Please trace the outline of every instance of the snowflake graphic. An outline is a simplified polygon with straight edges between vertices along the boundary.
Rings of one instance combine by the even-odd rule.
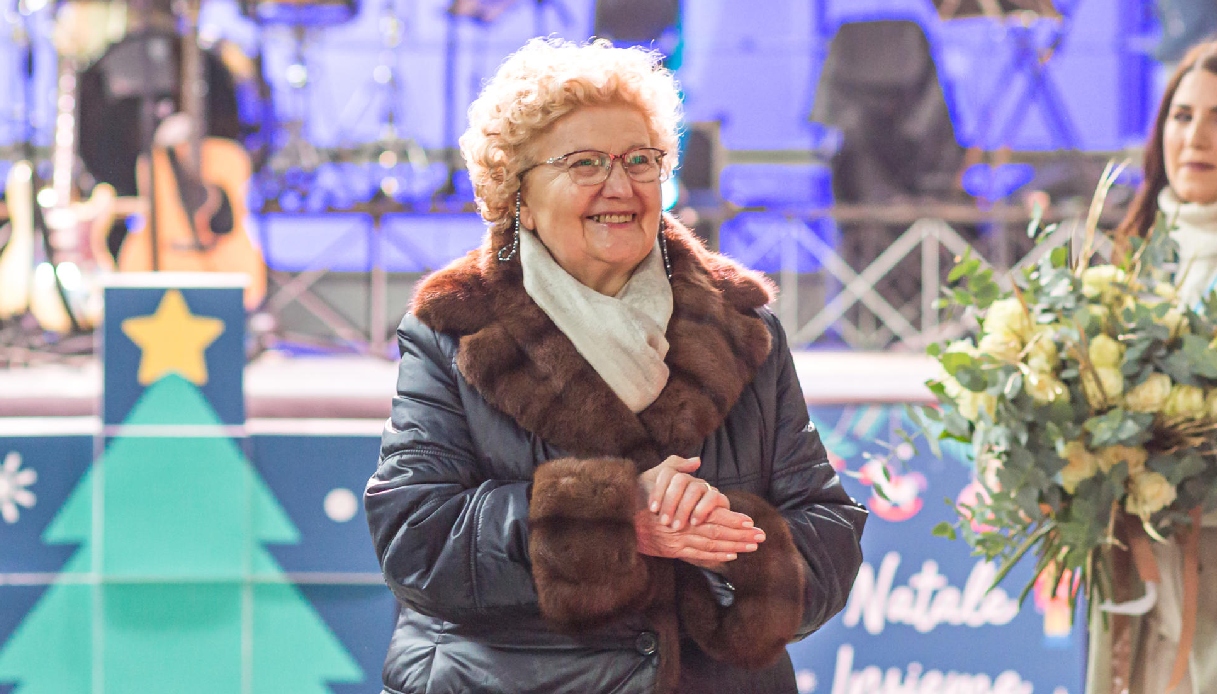
[[[35,495],[26,488],[35,483],[37,479],[37,472],[31,469],[21,470],[22,458],[18,452],[13,451],[8,453],[0,467],[0,516],[9,524],[15,523],[19,518],[18,506],[32,508],[36,501]]]

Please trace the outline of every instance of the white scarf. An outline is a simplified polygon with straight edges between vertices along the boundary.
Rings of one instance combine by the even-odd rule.
[[[1192,304],[1207,294],[1217,276],[1217,204],[1182,203],[1169,186],[1163,189],[1158,197],[1158,206],[1165,216],[1167,223],[1176,225],[1170,236],[1177,242],[1179,249],[1179,295],[1186,304]]]
[[[636,269],[616,297],[603,295],[581,283],[559,266],[534,233],[520,230],[520,256],[525,291],[571,341],[577,350],[633,413],[641,412],[656,399],[667,383],[670,371],[664,361],[669,346],[665,334],[673,308],[673,297],[658,244]]]

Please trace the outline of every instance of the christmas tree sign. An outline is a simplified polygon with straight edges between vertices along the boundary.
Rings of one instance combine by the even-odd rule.
[[[50,586],[0,650],[0,683],[16,682],[15,694],[170,692],[177,694],[268,694],[279,692],[330,694],[329,683],[361,681],[364,675],[300,590],[290,582],[263,545],[298,542],[298,532],[198,387],[207,376],[202,354],[209,340],[188,338],[172,348],[164,342],[183,334],[183,325],[203,326],[199,333],[214,338],[231,325],[191,314],[181,292],[165,290],[157,313],[127,319],[123,328],[146,353],[159,349],[156,365],[138,371],[146,386],[102,454],[69,497],[43,535],[44,543],[79,545],[57,582]],[[178,322],[171,331],[155,325],[158,315]]]

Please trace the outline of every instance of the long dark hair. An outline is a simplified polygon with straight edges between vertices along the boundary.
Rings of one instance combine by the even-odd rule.
[[[1184,76],[1198,68],[1217,75],[1217,40],[1210,40],[1196,45],[1190,49],[1180,62],[1168,82],[1158,109],[1152,133],[1144,149],[1143,167],[1144,179],[1125,217],[1117,229],[1116,238],[1123,246],[1131,237],[1144,235],[1153,224],[1158,210],[1158,195],[1168,184],[1164,156],[1163,136],[1172,101]]]

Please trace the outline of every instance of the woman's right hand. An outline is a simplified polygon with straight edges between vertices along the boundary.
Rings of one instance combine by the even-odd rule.
[[[658,516],[661,523],[668,525],[674,530],[704,522],[716,508],[730,509],[730,503],[727,497],[709,483],[692,475],[700,466],[700,459],[671,455],[659,464],[639,475],[641,503]]]
[[[640,509],[635,513],[634,522],[638,551],[645,555],[683,560],[695,565],[712,569],[735,559],[741,553],[755,551],[760,543],[765,540],[764,530],[753,527],[752,519],[743,514],[720,507],[714,509],[702,524],[690,525],[678,530],[660,522],[660,517],[648,509]]]

